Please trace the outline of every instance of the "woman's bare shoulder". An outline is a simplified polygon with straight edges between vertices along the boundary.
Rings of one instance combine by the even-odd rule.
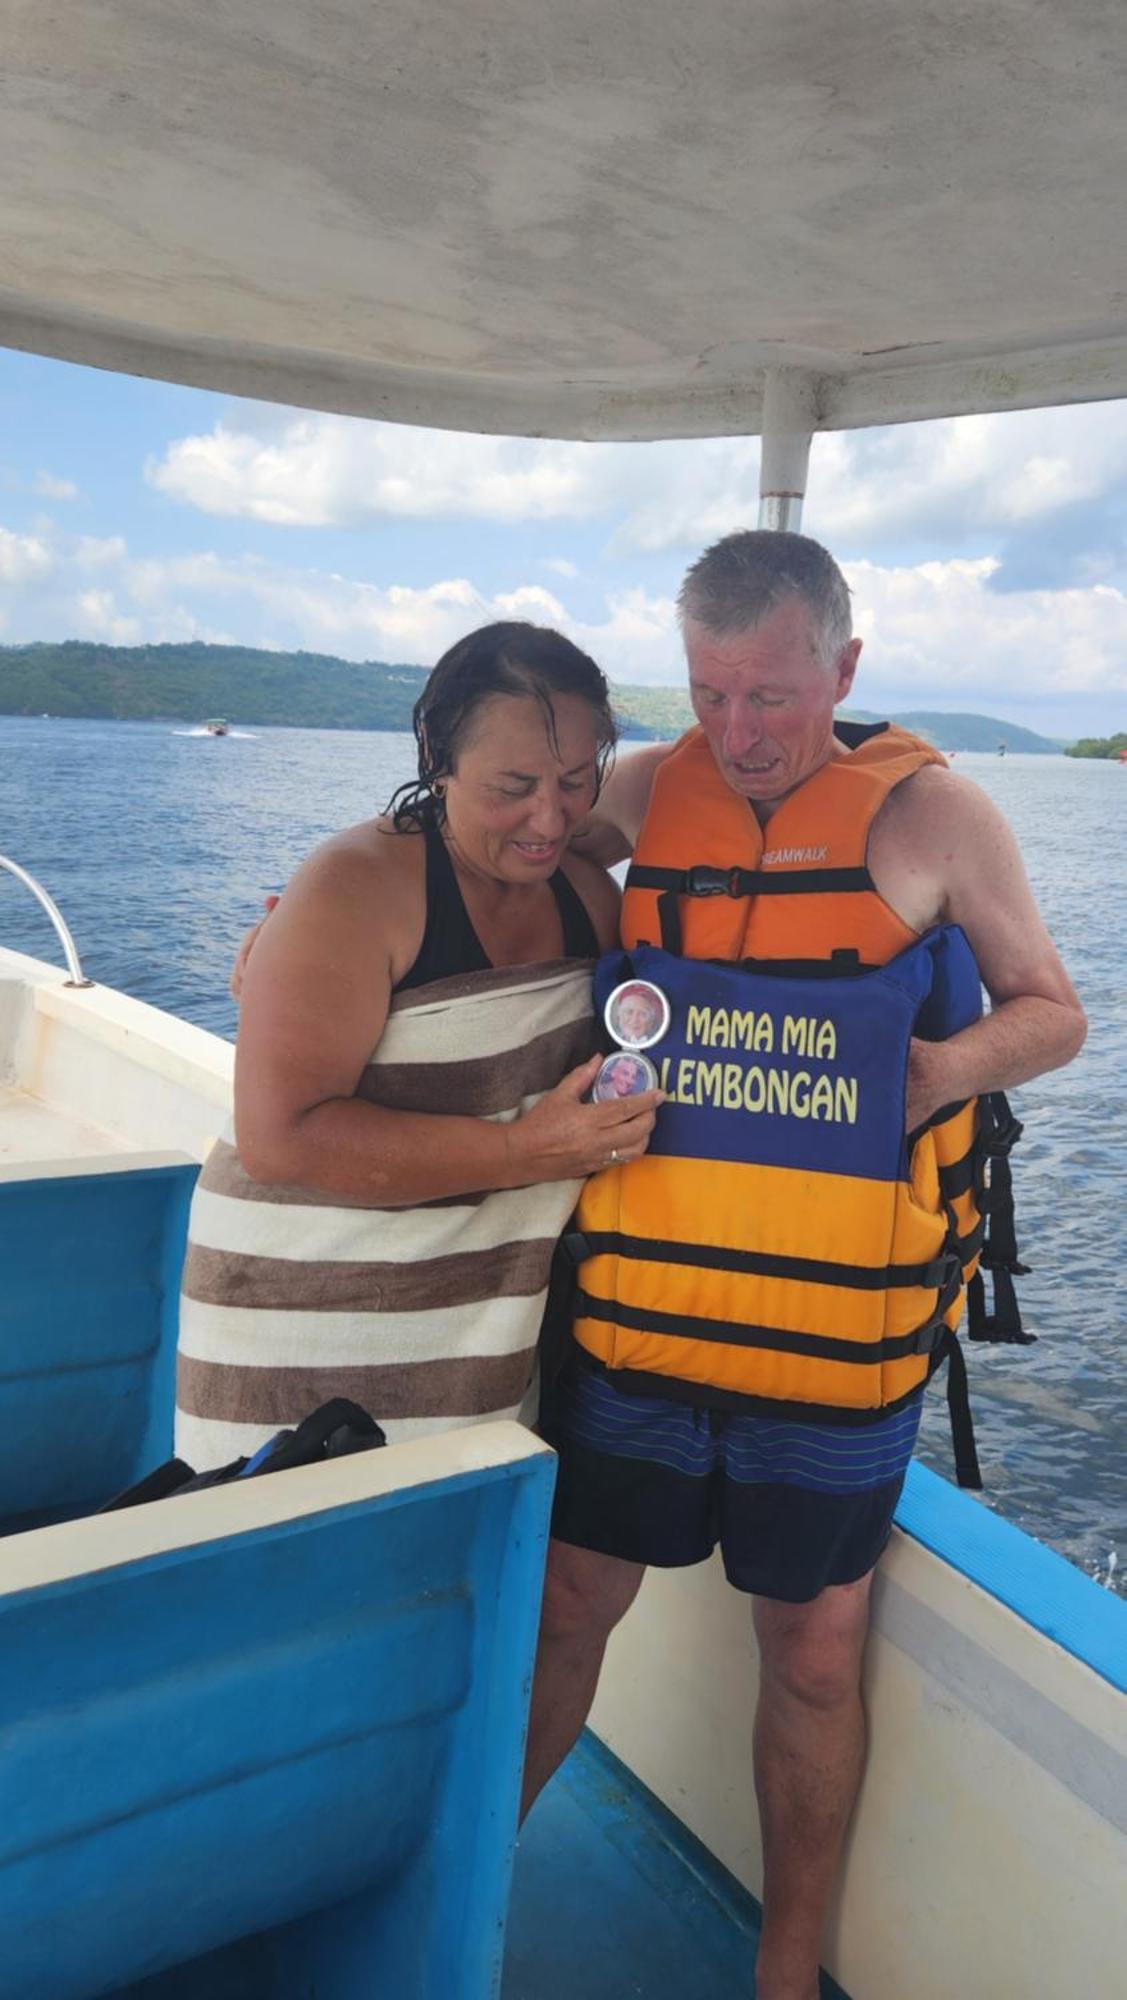
[[[393,980],[399,977],[417,954],[425,922],[425,855],[423,838],[396,831],[385,822],[370,820],[344,830],[322,843],[294,873],[275,911],[263,927],[262,942],[268,942],[279,969],[300,962],[350,963],[365,978],[377,967],[385,967]]]
[[[341,897],[373,895],[409,898],[423,880],[425,855],[423,838],[408,832],[398,833],[385,817],[358,823],[331,836],[314,850],[296,872],[287,891],[296,890],[303,896],[330,894]]]

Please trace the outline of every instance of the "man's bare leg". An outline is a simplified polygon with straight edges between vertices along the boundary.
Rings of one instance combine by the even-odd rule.
[[[854,1584],[829,1587],[810,1603],[795,1605],[763,1598],[755,1600],[755,1621],[761,1652],[761,1688],[755,1728],[755,1767],[764,1854],[764,1917],[757,1964],[757,2000],[817,2000],[820,1945],[844,1836],[860,1782],[865,1750],[865,1720],[860,1688],[861,1665],[868,1626],[871,1574]]]
[[[550,1541],[539,1642],[532,1694],[522,1802],[522,1818],[576,1741],[592,1706],[608,1636],[634,1600],[644,1575],[644,1566],[554,1540]]]

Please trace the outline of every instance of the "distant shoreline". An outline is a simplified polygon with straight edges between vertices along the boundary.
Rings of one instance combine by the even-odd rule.
[[[410,732],[414,705],[428,677],[426,668],[375,661],[355,663],[330,655],[194,643],[123,647],[75,641],[0,646],[0,713],[15,717],[103,721],[140,721],[195,728],[210,716],[225,715],[234,727]],[[843,710],[844,718],[865,722],[889,719],[949,752],[971,751],[1058,754],[1067,746],[1002,718],[972,713],[920,710],[882,717],[865,710]],[[612,682],[611,693],[623,737],[628,741],[673,740],[695,720],[684,686],[637,686]]]
[[[128,727],[133,726],[186,732],[207,739],[200,716],[133,716],[13,713],[0,706],[0,722],[36,723],[79,722]],[[231,716],[228,736],[210,740],[238,740],[264,730],[357,734],[413,736],[410,724],[359,725],[352,723],[299,723]],[[1006,749],[1005,756],[1067,757],[1070,761],[1115,761],[1114,757],[1101,759],[1075,757],[1064,741],[1048,741],[1045,748],[1031,751],[1019,745]],[[657,741],[675,741],[679,731],[667,735],[620,727],[618,742],[638,746]],[[998,760],[997,749],[939,746],[947,756]],[[862,720],[855,712],[842,711],[843,720]],[[907,727],[903,717],[880,718]]]

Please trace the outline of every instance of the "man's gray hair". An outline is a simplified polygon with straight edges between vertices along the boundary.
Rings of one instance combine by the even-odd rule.
[[[754,629],[790,596],[797,596],[810,610],[820,635],[820,651],[827,665],[834,661],[852,636],[850,593],[842,572],[827,550],[811,538],[778,530],[747,530],[731,533],[708,548],[687,571],[677,601],[682,625],[690,621],[716,637]]]

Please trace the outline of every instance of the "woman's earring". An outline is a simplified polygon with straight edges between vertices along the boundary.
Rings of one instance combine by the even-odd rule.
[[[437,798],[444,798],[446,787],[444,781],[435,781],[431,788],[433,796]]]

